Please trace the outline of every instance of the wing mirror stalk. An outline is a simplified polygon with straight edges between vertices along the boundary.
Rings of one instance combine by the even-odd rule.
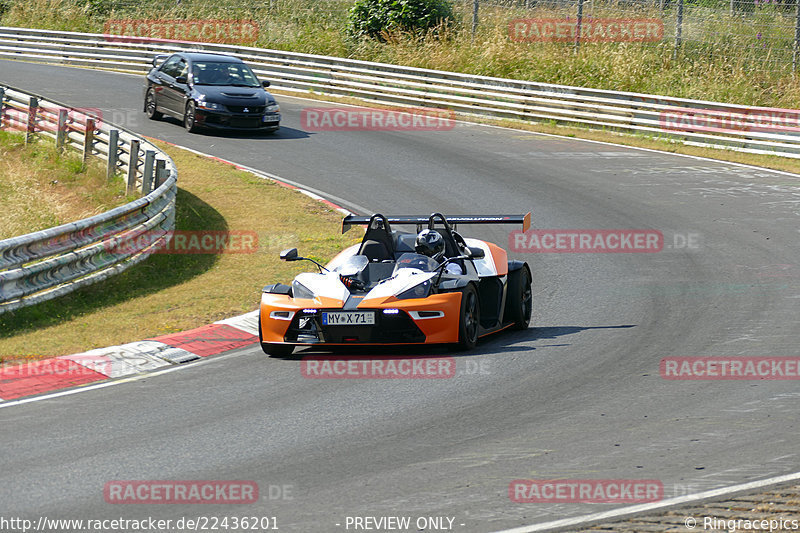
[[[292,248],[281,251],[279,255],[280,259],[288,262],[299,261],[306,260],[304,261],[309,261],[316,265],[320,270],[320,272],[324,271],[329,271],[328,269],[313,259],[299,256],[296,248]]]

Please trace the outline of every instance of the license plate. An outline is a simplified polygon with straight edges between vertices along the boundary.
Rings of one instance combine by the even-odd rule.
[[[371,312],[322,312],[322,319],[323,325],[375,325],[375,313],[370,311]]]
[[[240,128],[255,128],[259,126],[259,118],[243,118],[235,117],[230,120],[231,127]]]

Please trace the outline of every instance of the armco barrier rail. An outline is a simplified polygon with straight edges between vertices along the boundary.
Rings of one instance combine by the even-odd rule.
[[[144,196],[128,204],[86,219],[22,236],[0,240],[0,314],[57,297],[125,270],[150,255],[174,227],[177,172],[171,159],[154,145],[126,130],[104,122],[88,110],[73,109],[8,87],[0,86],[0,128],[24,132],[28,138],[33,135],[44,135],[54,138],[57,147],[72,146],[83,151],[84,158],[97,155],[106,160],[109,177],[121,170],[126,173],[129,194],[140,190]],[[140,247],[129,243],[143,243]],[[121,241],[127,245],[117,246]]]
[[[554,121],[560,124],[627,132],[678,140],[686,144],[800,158],[800,111],[733,105],[722,103],[477,76],[330,57],[220,44],[171,42],[108,35],[0,27],[0,57],[145,73],[154,54],[189,49],[234,54],[249,62],[258,75],[270,80],[275,88],[300,93],[312,92],[355,97],[386,105],[447,108],[462,114],[537,121]]]

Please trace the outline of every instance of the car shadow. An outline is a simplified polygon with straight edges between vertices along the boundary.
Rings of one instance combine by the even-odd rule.
[[[557,339],[585,331],[592,330],[623,329],[633,328],[637,325],[627,324],[625,325],[597,326],[566,326],[532,327],[522,331],[507,331],[483,338],[479,343],[475,352],[468,352],[461,354],[453,354],[457,357],[466,357],[474,355],[483,355],[497,353],[504,353],[530,351],[547,347],[556,347],[571,346],[569,342],[565,343],[536,345],[527,344],[533,341]]]
[[[520,331],[505,331],[483,337],[474,350],[463,352],[456,351],[449,345],[397,346],[363,346],[329,347],[325,349],[315,347],[299,348],[291,355],[283,357],[272,356],[273,359],[281,359],[289,361],[297,361],[307,357],[324,357],[332,359],[344,359],[357,358],[361,359],[380,358],[415,358],[446,357],[463,358],[494,354],[531,351],[547,347],[569,347],[571,343],[548,344],[536,346],[528,344],[533,341],[558,339],[584,331],[593,330],[622,329],[633,328],[637,325],[626,324],[627,325],[598,326],[569,326],[533,327]]]
[[[314,133],[312,133],[282,125],[277,131],[268,132],[266,131],[252,131],[216,129],[209,129],[203,128],[191,134],[202,137],[207,137],[239,139],[287,140],[309,138]],[[162,119],[163,122],[172,124],[183,129],[183,123],[173,117],[165,116]]]

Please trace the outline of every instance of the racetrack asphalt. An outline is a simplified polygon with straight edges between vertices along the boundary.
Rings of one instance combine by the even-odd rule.
[[[798,248],[799,176],[706,160],[460,122],[451,130],[431,132],[308,132],[300,122],[302,108],[334,105],[280,96],[283,128],[275,135],[188,134],[174,121],[149,122],[141,111],[143,77],[0,60],[0,81],[75,106],[101,108],[104,118],[144,134],[228,159],[308,186],[379,212],[403,214],[477,214],[532,212],[536,229],[649,229],[664,233],[664,249],[657,253],[511,253],[511,258],[528,260],[533,273],[534,302],[533,328],[485,338],[474,352],[456,355],[457,375],[449,380],[305,380],[297,360],[267,358],[257,347],[239,349],[178,371],[116,386],[0,409],[0,500],[3,514],[33,518],[177,518],[192,516],[275,516],[282,532],[344,532],[347,516],[452,517],[454,531],[487,532],[614,508],[613,504],[511,502],[507,490],[514,479],[659,479],[667,497],[800,471],[796,433],[800,398],[795,381],[672,381],[659,377],[659,360],[674,356],[798,356],[800,255]],[[103,500],[103,486],[112,480],[254,480],[262,488],[259,503],[245,505],[112,505]],[[509,228],[482,226],[461,233],[508,245]],[[451,355],[432,348],[410,354]]]

